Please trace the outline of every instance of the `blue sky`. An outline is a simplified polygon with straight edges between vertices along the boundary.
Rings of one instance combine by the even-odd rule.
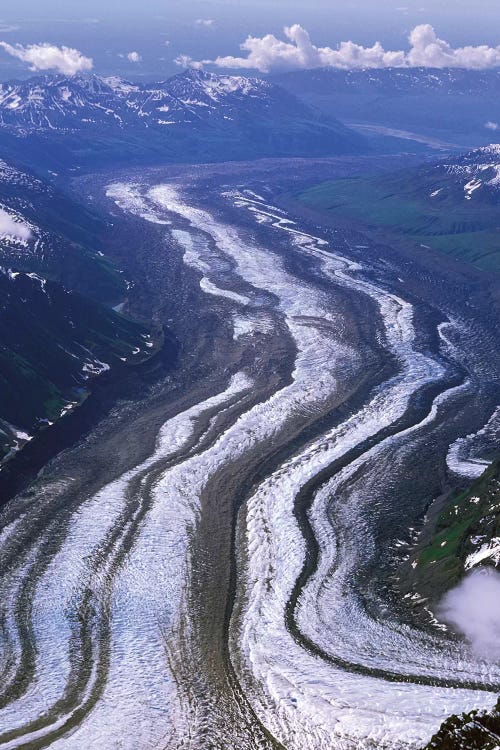
[[[2,0],[0,7],[0,39],[11,44],[31,44],[44,42],[75,47],[94,59],[96,72],[107,74],[116,72],[129,77],[145,77],[169,75],[177,71],[173,60],[181,53],[198,59],[240,54],[239,45],[250,34],[260,37],[270,32],[281,38],[283,26],[298,23],[308,30],[315,45],[336,47],[342,41],[350,40],[368,46],[379,40],[389,49],[406,48],[408,32],[417,24],[431,23],[439,35],[455,46],[485,44],[497,46],[500,42],[500,12],[498,0],[396,0],[392,2],[369,0],[352,1],[336,0],[141,0]],[[0,77],[4,79],[29,73],[20,61],[2,53],[0,57]],[[136,50],[142,59],[139,63],[130,62],[125,55]],[[213,21],[205,24],[196,21]]]

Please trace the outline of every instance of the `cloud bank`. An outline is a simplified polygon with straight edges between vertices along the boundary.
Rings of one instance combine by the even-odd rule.
[[[31,231],[28,226],[22,223],[15,221],[9,213],[0,208],[0,237],[13,237],[25,241],[29,240],[31,237]]]
[[[438,610],[438,615],[460,632],[467,637],[477,654],[488,660],[495,661],[500,657],[500,573],[491,568],[475,570],[462,580],[460,584],[446,594]]]
[[[78,50],[64,46],[60,47],[47,43],[24,46],[18,43],[14,46],[4,42],[0,42],[0,47],[10,55],[29,65],[30,70],[35,71],[46,71],[53,70],[66,75],[72,76],[78,73],[90,71],[93,67],[93,63],[92,59],[84,56]]]
[[[237,68],[258,70],[263,73],[327,67],[346,69],[401,67],[415,67],[484,69],[500,66],[500,47],[489,47],[485,45],[454,48],[447,42],[439,38],[431,25],[427,24],[418,25],[412,31],[409,37],[409,50],[386,50],[378,41],[372,47],[364,47],[351,41],[343,42],[336,48],[314,46],[308,31],[298,24],[284,28],[285,39],[279,39],[271,33],[261,38],[249,36],[240,48],[246,55],[241,57],[233,56],[220,56],[213,60],[204,60],[202,64],[212,64],[222,68]]]

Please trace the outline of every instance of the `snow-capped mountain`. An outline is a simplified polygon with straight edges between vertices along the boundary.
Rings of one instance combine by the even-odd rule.
[[[202,124],[229,126],[233,123],[242,123],[252,118],[255,122],[271,118],[301,118],[314,120],[318,118],[312,111],[283,89],[262,79],[236,76],[217,75],[201,71],[189,70],[170,79],[149,91],[143,92],[140,110],[142,114],[146,113],[160,124],[167,122],[171,124]],[[144,92],[147,96],[144,102]]]
[[[233,158],[238,157],[296,155],[323,155],[350,152],[360,147],[361,138],[332,118],[322,115],[275,84],[256,78],[212,74],[202,71],[188,70],[165,81],[153,84],[134,84],[118,78],[43,76],[20,82],[3,83],[0,87],[0,144],[11,150],[19,149],[19,138],[29,145],[37,138],[38,154],[46,151],[57,137],[57,156],[68,149],[89,159],[110,149],[110,139],[114,139],[112,159],[127,148],[127,139],[133,139],[133,157],[154,151],[171,160]]]
[[[121,121],[112,108],[116,106],[114,91],[100,79],[94,76],[87,78],[72,78],[43,76],[26,81],[0,84],[0,123],[2,127],[8,127],[25,132],[45,130],[72,129],[78,125],[89,124],[106,124],[116,118],[115,125]]]
[[[456,159],[441,163],[435,168],[435,172],[439,179],[451,183],[450,187],[461,192],[465,200],[479,200],[496,203],[500,203],[500,144],[490,144],[490,145],[473,150]],[[445,189],[445,185],[437,187],[432,193],[432,197],[438,197]]]
[[[49,76],[0,85],[0,126],[31,131],[51,131],[60,129],[75,130],[102,125],[124,128],[132,126],[165,128],[171,126],[188,124],[194,126],[224,124],[264,115],[273,116],[315,118],[312,111],[290,94],[277,86],[261,79],[232,76],[221,76],[201,71],[189,70],[165,81],[154,84],[136,85],[115,77],[101,78],[96,76],[67,78]]]

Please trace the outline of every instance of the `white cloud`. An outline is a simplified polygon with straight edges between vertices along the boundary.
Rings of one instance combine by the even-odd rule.
[[[213,64],[219,67],[253,69],[265,72],[330,67],[342,69],[402,67],[459,67],[475,69],[482,69],[500,66],[500,47],[489,47],[485,45],[454,48],[447,42],[439,38],[431,24],[422,24],[415,27],[409,36],[410,50],[386,50],[378,41],[372,47],[364,47],[351,41],[343,42],[336,48],[326,47],[319,47],[313,44],[309,34],[300,24],[284,28],[285,41],[270,34],[260,38],[249,36],[241,46],[245,56],[220,56],[214,60],[205,60],[203,64]]]
[[[0,22],[0,33],[10,33],[19,30],[19,26],[6,23]]]
[[[203,69],[204,63],[200,61],[196,61],[191,57],[187,55],[179,55],[174,61],[178,66],[185,68],[198,69],[198,70]]]
[[[439,616],[467,637],[476,652],[485,659],[496,661],[500,654],[500,574],[492,568],[475,570],[462,580],[460,584],[446,594],[439,608]]]
[[[195,20],[195,25],[202,27],[209,28],[213,28],[215,25],[215,21],[212,19],[206,19],[200,18]]]
[[[485,124],[485,128],[492,131],[496,131],[500,129],[500,127],[499,123],[492,121],[487,121]]]
[[[60,47],[47,43],[24,46],[17,44],[13,46],[5,42],[0,42],[0,46],[9,54],[28,64],[31,71],[41,71],[54,70],[65,75],[74,75],[80,72],[88,71],[92,69],[93,63],[92,59],[84,56],[76,49],[64,46]]]
[[[459,48],[452,48],[450,44],[438,38],[433,27],[428,24],[422,24],[414,28],[409,37],[411,48],[408,54],[408,64],[412,66],[420,66],[441,68],[446,67],[460,67],[472,69],[481,69],[494,67],[500,65],[500,46],[492,48],[485,45],[475,46],[467,46]]]
[[[127,54],[127,58],[130,62],[134,63],[138,63],[142,61],[142,56],[136,51],[132,51]]]
[[[26,241],[32,236],[31,231],[27,225],[17,221],[6,211],[0,208],[0,237],[6,237],[4,236],[14,237],[18,239]]]

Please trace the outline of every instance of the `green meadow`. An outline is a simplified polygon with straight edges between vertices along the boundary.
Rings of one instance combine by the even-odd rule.
[[[433,185],[430,177],[417,172],[401,177],[363,177],[325,182],[306,190],[298,198],[309,207],[331,215],[351,219],[377,231],[389,239],[396,239],[417,248],[423,245],[458,260],[467,262],[484,271],[500,271],[500,206],[477,201],[466,201],[463,193],[459,194],[447,184],[441,174]],[[431,192],[443,188],[444,196],[431,197]]]

